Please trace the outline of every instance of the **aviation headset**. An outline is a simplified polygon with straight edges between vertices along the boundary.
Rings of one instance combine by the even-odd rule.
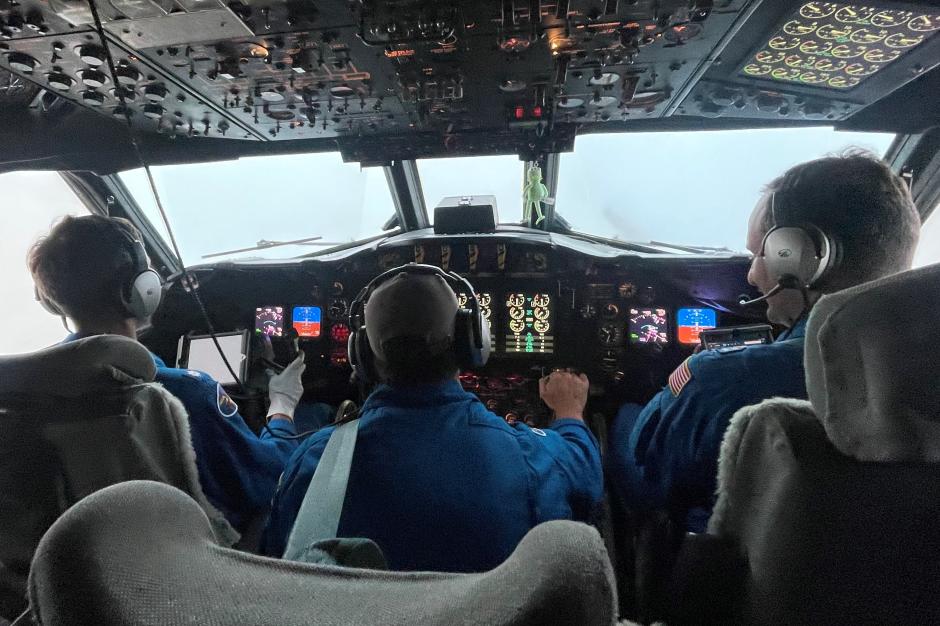
[[[145,248],[142,242],[122,228],[121,232],[125,248],[130,254],[132,259],[132,272],[128,280],[120,285],[120,298],[126,314],[131,317],[142,320],[151,316],[159,306],[162,294],[162,280],[159,274],[149,267]],[[37,287],[35,288],[36,298],[48,312],[60,317],[66,317],[62,307],[52,298]]]
[[[451,348],[456,354],[458,366],[462,368],[481,367],[487,362],[490,351],[490,331],[473,288],[466,279],[453,272],[447,272],[435,266],[423,264],[410,263],[403,266],[388,270],[378,275],[363,288],[350,306],[349,323],[351,331],[348,342],[348,355],[356,378],[365,382],[375,382],[379,379],[374,362],[375,356],[368,338],[364,313],[366,303],[375,290],[390,279],[402,273],[441,277],[456,294],[463,293],[467,295],[469,308],[458,308],[455,315],[453,337]]]
[[[783,288],[793,288],[805,291],[823,282],[837,264],[838,256],[836,242],[826,233],[814,224],[805,223],[795,226],[779,226],[776,207],[778,192],[771,193],[770,208],[773,225],[763,238],[760,253],[768,273]]]

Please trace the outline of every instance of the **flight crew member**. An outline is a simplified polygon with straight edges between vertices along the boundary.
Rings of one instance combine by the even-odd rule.
[[[690,357],[670,376],[667,386],[645,406],[624,405],[612,426],[607,470],[617,496],[632,511],[666,510],[677,524],[693,532],[703,532],[713,505],[720,445],[731,417],[738,409],[774,397],[806,398],[803,362],[804,327],[809,310],[819,296],[910,268],[919,235],[920,220],[905,182],[876,157],[856,152],[799,164],[769,184],[749,219],[747,246],[754,256],[747,280],[767,297],[767,319],[787,328],[773,344],[703,351]],[[813,239],[801,260],[807,274],[800,280],[784,278],[784,289],[778,289],[778,262],[796,261],[799,250],[786,227],[799,227]],[[827,260],[816,262],[814,258],[827,237],[832,248]],[[799,290],[800,283],[813,285],[808,289]]]
[[[489,570],[504,561],[531,527],[551,519],[589,520],[604,493],[598,444],[582,419],[588,391],[588,377],[559,370],[540,380],[540,396],[554,412],[555,420],[544,430],[521,424],[511,425],[487,409],[475,395],[464,390],[457,378],[459,367],[466,367],[460,346],[467,339],[457,318],[471,311],[459,310],[454,288],[445,281],[444,272],[417,274],[416,268],[434,269],[413,264],[380,275],[356,302],[361,302],[369,353],[357,358],[356,339],[350,341],[350,358],[359,372],[371,358],[377,380],[382,381],[363,403],[338,537],[367,537],[380,545],[392,569],[468,572]],[[293,455],[283,475],[262,540],[262,553],[281,557],[306,492],[334,427],[312,435]],[[489,347],[488,337],[477,345]]]
[[[268,428],[259,438],[244,422],[235,403],[215,380],[205,373],[169,367],[157,356],[152,355],[157,368],[156,381],[181,400],[189,415],[191,436],[201,485],[207,498],[240,533],[252,517],[266,511],[285,463],[297,444],[281,437],[294,435],[293,414],[302,394],[301,375],[305,367],[302,354],[280,374],[271,378],[269,388]],[[66,217],[32,247],[28,259],[28,266],[36,285],[37,295],[52,311],[72,319],[77,330],[66,341],[101,334],[117,334],[136,339],[139,322],[128,304],[128,292],[141,268],[135,268],[135,262],[149,270],[140,234],[132,224],[124,219],[90,215],[79,217]]]

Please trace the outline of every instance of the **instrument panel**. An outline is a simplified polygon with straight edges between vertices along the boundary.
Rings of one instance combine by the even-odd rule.
[[[296,344],[306,352],[305,388],[308,398],[333,404],[355,396],[347,352],[349,306],[362,287],[383,270],[413,261],[428,263],[465,275],[474,287],[491,332],[491,357],[486,367],[461,373],[461,383],[505,419],[544,426],[551,418],[538,396],[538,379],[554,367],[571,367],[590,376],[593,407],[608,416],[624,401],[644,402],[659,389],[672,370],[693,352],[701,330],[759,320],[759,313],[738,310],[737,295],[748,289],[745,280],[749,259],[737,256],[718,257],[624,254],[606,258],[536,240],[517,238],[429,238],[401,244],[394,237],[382,243],[321,259],[290,263],[213,266],[199,275],[203,297],[218,332],[252,329],[247,382],[263,384],[264,365],[253,363],[253,354],[261,354],[262,335],[270,337],[277,362],[287,365]],[[173,285],[146,341],[159,355],[161,342],[176,345],[181,334],[203,334],[202,323],[188,293]],[[466,304],[468,294],[457,293],[458,303]]]

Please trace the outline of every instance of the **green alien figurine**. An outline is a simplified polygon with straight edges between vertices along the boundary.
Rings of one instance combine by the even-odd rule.
[[[533,208],[538,217],[535,223],[539,225],[545,218],[542,212],[541,203],[548,195],[548,190],[542,181],[542,174],[541,169],[538,165],[533,165],[528,168],[526,179],[526,183],[523,190],[524,196],[524,221],[528,223],[531,219]]]

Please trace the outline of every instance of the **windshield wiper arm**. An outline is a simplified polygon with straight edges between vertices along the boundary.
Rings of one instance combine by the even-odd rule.
[[[327,242],[321,241],[323,236],[314,236],[301,239],[286,241],[277,241],[259,240],[255,246],[219,252],[204,255],[200,258],[206,259],[229,255],[238,253],[261,250],[290,245],[308,245],[327,246],[340,245],[339,242]]]

